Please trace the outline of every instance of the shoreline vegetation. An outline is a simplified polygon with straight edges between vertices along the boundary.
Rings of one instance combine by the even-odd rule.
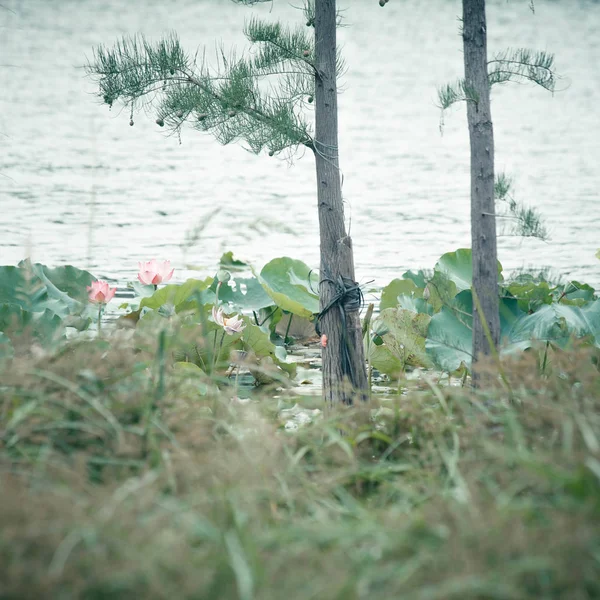
[[[318,307],[311,269],[299,261],[276,258],[259,271],[225,253],[215,276],[171,285],[165,264],[153,265],[166,279],[155,285],[152,267],[132,285],[136,298],[123,304],[112,326],[95,330],[99,306],[112,289],[75,267],[50,268],[28,262],[0,269],[0,483],[2,490],[0,561],[1,598],[267,598],[552,599],[582,600],[600,597],[600,334],[600,303],[593,289],[576,281],[558,285],[530,274],[505,282],[499,269],[505,349],[485,363],[485,390],[469,387],[469,250],[459,250],[442,256],[432,272],[406,273],[383,288],[378,313],[364,324],[366,353],[374,384],[369,401],[325,408],[319,393],[302,390],[309,365],[328,347],[314,334],[301,363],[298,342]]]
[[[557,80],[552,53],[512,47],[488,56],[485,0],[464,0],[460,31],[463,40],[464,78],[438,89],[439,109],[465,102],[471,150],[471,247],[445,253],[430,270],[399,272],[376,298],[355,280],[355,256],[344,206],[338,142],[337,89],[346,67],[335,40],[344,15],[333,0],[305,0],[297,27],[250,17],[243,30],[250,48],[239,54],[218,47],[214,64],[201,52],[187,53],[174,32],[154,43],[142,33],[95,47],[85,68],[103,105],[124,109],[132,128],[140,113],[152,113],[155,125],[180,139],[184,127],[213,135],[220,144],[239,142],[252,153],[290,159],[308,152],[314,158],[320,256],[319,267],[283,255],[259,269],[225,252],[212,275],[174,283],[170,260],[143,261],[125,299],[113,284],[71,265],[52,267],[29,260],[0,269],[0,600],[28,598],[79,599],[384,600],[600,600],[600,298],[593,286],[529,271],[508,277],[497,259],[497,224],[513,235],[548,238],[538,212],[515,201],[510,176],[497,172],[489,94],[493,84],[530,81],[554,93]],[[192,244],[209,222],[205,219],[186,239]],[[267,0],[236,0],[252,6]]]

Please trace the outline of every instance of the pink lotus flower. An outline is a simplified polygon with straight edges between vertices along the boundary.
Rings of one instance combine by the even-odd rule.
[[[224,328],[225,332],[229,335],[242,332],[246,326],[238,314],[230,318],[225,317],[222,309],[215,306],[213,306],[212,313],[213,318],[216,323]]]
[[[93,281],[91,285],[86,287],[88,294],[89,301],[93,303],[102,304],[108,303],[114,296],[117,288],[110,288],[108,283],[104,281],[99,280],[97,281]]]
[[[170,280],[174,272],[170,265],[170,261],[166,260],[159,263],[154,259],[146,262],[138,262],[139,268],[138,278],[141,283],[145,285],[156,285]]]

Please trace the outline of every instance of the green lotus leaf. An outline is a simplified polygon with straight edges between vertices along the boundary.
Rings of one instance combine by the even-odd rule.
[[[16,304],[2,304],[0,307],[0,332],[3,332],[14,344],[17,337],[25,335],[29,335],[38,340],[41,345],[45,347],[52,347],[59,341],[64,338],[65,333],[63,323],[60,317],[52,311],[47,309],[42,312],[37,311],[35,312],[26,310]]]
[[[192,396],[205,396],[209,390],[209,385],[207,385],[207,375],[199,366],[191,362],[174,362],[174,377],[179,381],[177,387],[179,396],[185,396],[187,392]]]
[[[87,271],[68,265],[52,268],[36,263],[33,267],[41,269],[49,281],[60,291],[65,293],[70,297],[80,302],[84,303],[88,302],[87,288],[96,279]]]
[[[456,311],[449,307],[445,306],[432,317],[429,326],[425,345],[427,353],[435,364],[442,370],[448,372],[454,372],[464,363],[469,369],[472,361],[472,315],[468,316]]]
[[[422,292],[411,279],[394,279],[386,286],[382,290],[381,294],[380,311],[398,306],[398,295],[404,295],[418,297],[422,297]]]
[[[464,290],[455,297],[450,305],[444,307],[436,314],[431,319],[427,333],[426,346],[427,353],[434,363],[441,369],[448,372],[452,372],[458,369],[463,363],[467,368],[471,368],[472,356],[472,325],[473,303],[471,290]],[[516,323],[526,315],[519,308],[517,298],[502,298],[499,303],[501,344],[512,343],[511,330]]]
[[[281,374],[286,373],[293,378],[295,374],[296,364],[285,362],[285,350],[281,351],[269,340],[269,334],[251,322],[248,317],[243,317],[246,326],[242,332],[232,335],[225,333],[223,328],[208,318],[210,308],[208,304],[205,308],[207,320],[202,323],[198,323],[195,315],[194,322],[184,322],[180,329],[171,336],[169,344],[175,359],[179,362],[186,362],[193,363],[209,374],[215,366],[219,369],[226,368],[232,359],[232,353],[237,350],[250,353],[260,361],[268,358],[271,362],[274,369],[278,369]],[[140,324],[151,315],[158,315],[153,311],[140,320]],[[152,327],[155,332],[157,324],[152,321]]]
[[[7,335],[0,331],[0,367],[3,362],[13,357],[14,355],[14,350],[12,346],[11,342]]]
[[[133,290],[136,297],[141,298],[145,298],[150,297],[157,291],[154,285],[150,284],[147,285],[142,283],[138,280],[134,280],[131,285]]]
[[[194,363],[208,373],[212,371],[214,366],[222,367],[229,362],[231,352],[234,348],[241,349],[241,333],[230,335],[226,334],[221,326],[211,320],[212,305],[207,304],[189,314],[181,313],[166,317],[161,314],[162,308],[158,310],[150,310],[144,313],[137,323],[135,332],[136,343],[139,347],[153,352],[156,345],[157,337],[160,331],[165,331],[167,348],[176,361]]]
[[[45,287],[46,291],[46,298],[37,303],[37,310],[44,310],[48,309],[61,317],[65,317],[70,314],[76,314],[82,312],[87,308],[89,303],[85,286],[83,288],[83,295],[80,295],[81,301],[73,298],[66,292],[57,287],[46,274],[44,265],[38,263],[32,265],[33,271],[37,277]],[[84,274],[82,279],[82,283],[88,279]],[[93,279],[90,274],[89,283]],[[60,268],[55,271],[61,272]]]
[[[389,308],[383,310],[373,322],[373,329],[383,340],[383,345],[372,344],[371,348],[377,360],[381,358],[383,369],[394,369],[392,375],[396,374],[396,365],[392,363],[386,353],[375,349],[387,348],[400,363],[403,371],[406,365],[419,366],[431,366],[431,362],[425,351],[425,339],[430,319],[430,315],[397,308]],[[378,366],[372,360],[372,365],[381,370]]]
[[[231,271],[236,271],[245,270],[249,269],[249,265],[244,262],[234,258],[233,253],[234,252],[228,251],[221,256],[219,263],[219,267]]]
[[[311,270],[304,262],[285,257],[272,260],[264,266],[258,278],[265,291],[272,299],[274,303],[282,309],[305,318],[309,318],[319,312],[319,296],[313,292],[311,286],[311,280],[315,286],[318,278],[311,274]]]
[[[5,304],[17,304],[26,309],[31,309],[36,304],[39,297],[43,297],[46,292],[43,286],[39,280],[35,281],[35,277],[31,270],[27,273],[20,267],[14,266],[0,266],[0,303]]]
[[[456,251],[444,254],[439,260],[435,266],[434,271],[440,273],[455,284],[459,292],[465,290],[470,289],[472,285],[472,253],[471,249],[460,249]],[[502,266],[498,261],[498,271],[499,279],[501,278]]]
[[[389,347],[382,345],[371,344],[369,348],[369,360],[371,365],[380,372],[385,374],[393,379],[397,378],[403,373],[405,362],[393,354]]]
[[[256,311],[273,305],[273,300],[266,292],[259,280],[255,277],[249,278],[235,278],[220,286],[218,294],[220,302],[227,303],[231,311],[251,310]]]
[[[587,284],[581,283],[577,281],[571,281],[564,286],[560,287],[555,290],[555,296],[556,300],[563,304],[582,306],[596,299],[595,289]]]
[[[214,291],[210,289],[214,279],[209,277],[204,280],[190,279],[181,284],[172,284],[158,289],[152,296],[141,299],[140,308],[148,307],[155,310],[165,305],[169,304],[174,306],[176,312],[180,312],[196,308],[198,303],[197,298],[199,297],[200,304],[214,303],[215,299]]]
[[[524,282],[515,281],[510,283],[506,289],[511,294],[517,299],[519,307],[522,311],[527,313],[534,312],[544,305],[552,303],[552,290],[547,282],[524,281]]]
[[[150,310],[145,311],[140,311],[140,315],[136,321],[135,335],[137,339],[137,343],[145,347],[152,348],[151,344],[146,345],[146,341],[150,342],[154,344],[158,338],[159,332],[163,330],[167,332],[167,342],[176,333],[176,329],[179,324],[175,319],[169,319],[162,315],[158,311]]]
[[[420,270],[416,273],[410,270],[408,270],[402,275],[402,279],[407,280],[412,280],[415,284],[417,288],[423,290],[425,287],[430,277],[422,270]]]
[[[398,307],[407,310],[417,313],[427,314],[431,316],[434,312],[433,306],[422,298],[404,295],[399,295],[397,301],[398,299]]]
[[[273,305],[257,310],[257,316],[259,324],[264,331],[268,331],[271,336],[275,335],[276,329],[281,322],[284,315],[282,310],[278,307]]]
[[[526,343],[526,347],[530,347],[537,341],[551,341],[562,347],[568,343],[571,333],[564,318],[565,310],[560,310],[561,308],[570,311],[570,307],[555,305],[545,305],[534,313],[518,321],[511,332],[510,339],[512,343],[521,344]],[[562,315],[557,314],[557,307],[559,311]]]
[[[513,325],[509,333],[510,342],[521,344],[526,341],[532,344],[536,341],[544,341],[551,342],[561,347],[566,347],[572,336],[581,337],[589,337],[596,346],[600,348],[600,299],[581,307],[556,303],[542,307],[536,312],[517,320]]]
[[[246,349],[251,351],[259,357],[271,356],[274,357],[276,356],[275,352],[276,348],[274,344],[270,341],[268,335],[256,325],[248,322],[242,334],[242,340],[246,347]]]
[[[270,341],[268,334],[259,327],[248,320],[250,319],[245,318],[246,326],[242,334],[242,340],[245,351],[251,351],[258,359],[270,358],[274,364],[293,378],[296,372],[296,363],[288,363],[282,360],[283,356],[281,350]]]
[[[433,313],[436,313],[440,311],[442,307],[450,305],[459,291],[453,280],[447,278],[443,273],[436,271],[433,276],[428,282],[426,288],[429,295],[427,302],[431,305]]]
[[[504,297],[499,300],[500,326],[501,343],[506,343],[509,336],[509,332],[515,323],[520,319],[526,316],[527,313],[521,310],[517,298]]]
[[[86,286],[94,279],[88,272],[69,266],[50,269],[38,263],[33,264],[28,261],[23,261],[17,266],[0,266],[0,303],[20,305],[25,311],[42,312],[48,310],[62,318],[72,315],[80,315],[86,311],[88,304]],[[84,319],[82,323],[88,322]]]
[[[193,363],[189,362],[178,361],[174,363],[174,370],[182,372],[187,376],[188,375],[192,377],[196,376],[202,378],[205,372],[197,365]]]

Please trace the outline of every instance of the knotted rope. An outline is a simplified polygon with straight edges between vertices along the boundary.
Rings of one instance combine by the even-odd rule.
[[[356,378],[352,368],[352,363],[350,353],[346,314],[360,310],[363,304],[363,295],[358,283],[349,278],[339,275],[337,280],[328,277],[324,277],[319,283],[319,287],[324,283],[329,283],[334,289],[334,293],[332,297],[325,307],[316,315],[315,327],[317,335],[321,336],[320,322],[324,315],[335,307],[338,307],[342,324],[341,362],[343,374],[348,375],[352,384],[356,386]]]

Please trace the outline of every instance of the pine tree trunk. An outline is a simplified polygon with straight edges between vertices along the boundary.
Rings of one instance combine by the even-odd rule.
[[[338,144],[336,65],[336,0],[315,0],[315,57],[316,61],[315,118],[315,135],[314,148],[316,163],[321,260],[320,265],[320,306],[322,312],[344,286],[351,287],[355,280],[352,242],[345,229],[339,165]],[[354,397],[366,397],[367,383],[362,333],[358,307],[345,304],[345,309],[336,304],[323,315],[320,324],[320,331],[327,336],[327,345],[322,349],[323,375],[323,394],[325,402],[331,405],[341,402],[351,403]]]
[[[483,314],[473,305],[473,385],[478,386],[480,379],[476,364],[481,355],[490,355],[490,347],[481,319],[487,322],[493,343],[497,346],[500,336],[497,259],[497,245],[494,194],[494,146],[490,102],[490,90],[487,66],[487,37],[485,0],[463,0],[463,29],[465,80],[467,88],[476,99],[467,101],[467,113],[470,138],[471,160],[471,223],[473,270],[473,288],[479,300]]]

